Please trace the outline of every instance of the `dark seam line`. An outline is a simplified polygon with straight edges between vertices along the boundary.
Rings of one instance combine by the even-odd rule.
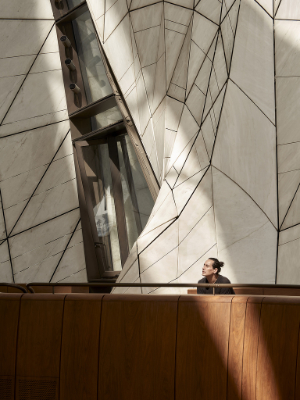
[[[62,310],[61,327],[61,331],[60,348],[59,367],[58,387],[58,396],[56,397],[60,398],[60,394],[61,376],[61,371],[62,353],[63,342],[64,320],[64,315],[65,307],[66,295],[64,295],[63,299]],[[53,289],[53,295],[54,293],[54,287]]]
[[[205,96],[205,92],[204,94],[203,92],[199,87],[196,82],[194,84],[203,95]]]
[[[249,298],[250,297],[248,297],[246,302],[244,316],[244,326],[243,343],[242,358],[241,375],[241,400],[243,396],[243,380],[244,362],[245,341],[246,319],[247,313],[247,309]]]
[[[188,58],[187,68],[186,85],[186,90],[187,92],[187,88],[189,79],[188,80],[190,67],[191,56],[191,52],[192,36],[194,20],[194,13],[191,18],[190,25],[191,23],[191,34],[189,47]],[[186,97],[185,98],[184,100],[186,101]],[[201,51],[204,53],[202,50]],[[186,96],[186,92],[185,95]]]
[[[58,268],[62,259],[65,254],[72,239],[78,226],[80,221],[81,221],[81,218],[79,218],[78,222],[77,222],[75,227],[65,247],[57,264],[53,272],[49,281],[49,283],[51,283],[51,279],[52,281],[54,275]]]
[[[266,217],[268,220],[272,225],[275,228],[276,232],[278,230],[274,225],[267,215],[256,202],[250,195],[250,194],[245,191],[242,187],[231,178],[222,171],[217,168],[217,167],[213,165],[213,167],[225,176],[235,184],[251,199],[261,211]]]
[[[16,384],[17,370],[18,348],[19,348],[18,344],[19,340],[20,320],[22,303],[22,301],[24,294],[21,294],[19,302],[18,319],[17,325],[16,344],[15,364],[14,371],[14,394],[13,398],[15,398],[17,397],[16,393],[16,389],[17,383]]]
[[[287,19],[279,18],[274,19],[277,21],[290,21],[299,22],[300,20],[300,19],[291,19],[285,18]]]
[[[222,16],[221,18],[221,24],[222,24],[224,20],[231,10],[236,2],[241,0],[235,0],[228,9],[225,3],[225,7],[227,11],[224,16],[222,20]]]
[[[69,129],[67,133],[68,134],[66,134],[58,148],[55,153],[47,167],[38,183],[33,192],[29,198],[26,204],[18,218],[12,228],[8,236],[10,236],[20,219],[28,205],[34,195],[34,194],[39,186],[43,179],[53,162],[57,154],[65,140],[68,135],[70,131]]]
[[[265,8],[259,3],[258,2],[257,0],[254,0],[257,5],[265,12],[267,13],[270,18],[272,18],[273,21],[273,18]]]
[[[181,25],[187,28],[189,27],[190,23],[190,22],[186,25],[182,23],[178,22],[176,22],[172,20],[165,18],[165,21],[167,21],[171,22],[175,24]],[[192,20],[192,15],[191,18]]]
[[[190,179],[192,178],[196,175],[205,170],[205,169],[209,167],[209,164],[207,164],[207,165],[199,170],[193,174],[177,185],[175,186],[173,186],[172,190],[174,190],[181,186],[181,185],[185,183]]]
[[[297,223],[295,224],[283,229],[280,228],[280,232],[283,232],[289,229],[291,229],[295,227],[300,225],[300,223]]]
[[[172,29],[166,28],[164,29],[171,32],[175,32],[184,36],[186,36],[186,33],[182,33]]]
[[[105,38],[104,35],[105,37],[105,29],[102,31],[104,31],[103,34],[103,44],[105,44],[105,43],[110,37],[118,27],[129,14],[129,13],[128,9],[126,13],[124,16],[121,20],[115,27],[111,33],[110,33],[108,37]],[[105,24],[105,19],[106,17],[104,19],[104,24]],[[106,15],[106,14],[107,13],[103,14]],[[105,28],[105,25],[104,26],[104,27]]]
[[[18,132],[3,136],[0,136],[0,140],[4,138],[6,138],[20,134],[32,131],[38,129],[47,127],[53,125],[58,124],[65,121],[67,121],[70,119],[64,119],[60,121],[59,121],[44,125],[32,128],[30,128],[26,130]],[[7,124],[5,125],[1,125],[3,126],[7,126]]]
[[[211,205],[207,210],[190,230],[186,235],[180,242],[178,239],[178,246],[185,240],[196,227],[203,219],[213,207],[213,205]]]
[[[185,91],[187,89],[182,87],[181,86],[176,84],[175,84],[171,79],[170,86],[171,84]],[[177,66],[178,65],[176,65],[175,70]]]
[[[280,244],[279,246],[283,246],[289,243],[296,241],[300,239],[300,237],[297,237],[297,238],[290,240],[286,242]],[[289,227],[288,229],[290,229]]]
[[[106,7],[106,1],[105,4],[105,10],[103,15],[107,13],[118,1],[119,0],[116,0],[107,10]],[[126,1],[126,7],[128,10],[128,6]],[[100,15],[99,19],[101,17]]]
[[[279,243],[279,225],[280,221],[279,216],[279,178],[278,173],[279,169],[278,152],[278,133],[277,104],[277,100],[276,81],[275,76],[276,78],[276,63],[275,48],[276,44],[275,39],[275,23],[274,19],[272,20],[273,24],[273,52],[274,74],[274,103],[275,111],[274,109],[275,117],[275,122],[276,144],[276,182],[277,204],[277,225],[278,229],[277,234],[276,259],[275,270],[275,283],[277,283],[278,269],[278,263]],[[273,2],[273,15],[274,13],[274,0]]]
[[[20,232],[14,234],[8,237],[11,238],[12,238],[18,235],[28,231],[44,224],[45,223],[49,222],[65,215],[79,209],[79,207],[76,207],[59,215],[44,221],[36,225],[30,227]]]
[[[271,123],[275,128],[275,125],[270,119],[261,109],[245,92],[240,88],[238,84],[236,84],[230,77],[229,79],[230,81],[235,84],[244,95],[255,105],[258,109]]]
[[[284,79],[295,78],[299,78],[300,76],[300,75],[296,76],[298,75],[292,75],[286,76],[276,75],[275,78],[278,79],[276,78]],[[285,19],[284,21],[286,21]],[[299,22],[298,20],[297,22]]]
[[[257,382],[257,375],[258,363],[257,363],[259,347],[259,340],[261,332],[258,333],[260,333],[258,337],[257,345],[256,358],[256,367],[255,378],[254,382]],[[259,324],[259,328],[261,327],[260,325],[261,319],[262,309],[264,297],[263,298],[261,304],[260,302],[260,307]],[[255,387],[255,394],[254,398],[256,399],[256,384]]]
[[[300,183],[299,183],[293,197],[289,206],[285,215],[279,228],[281,230],[282,227],[288,214],[294,200],[299,189]]]
[[[225,48],[223,36],[222,31],[222,26],[220,32],[221,36],[222,46],[224,58],[225,59],[225,63],[226,67],[227,75],[229,77],[230,70],[230,66],[228,65],[229,61],[229,60],[227,61],[226,53],[225,52]]]
[[[6,238],[8,249],[9,258],[10,262],[12,277],[13,283],[15,283],[13,268],[12,260],[11,256],[9,240],[8,239],[7,228],[5,215],[3,201],[2,192],[0,188],[0,198],[2,211],[3,217],[4,226]]]
[[[230,70],[231,72],[231,67],[233,55],[234,54],[235,42],[237,34],[237,30],[239,21],[239,17],[241,6],[241,0],[237,0],[235,1],[239,1],[239,5],[236,18],[236,23],[234,37],[233,42],[233,46],[231,52],[230,63],[229,61]],[[229,14],[228,13],[230,24],[231,26],[231,22]],[[234,2],[233,4],[235,4]],[[230,74],[229,75],[230,77]]]
[[[280,0],[279,4],[278,4],[276,12],[275,11],[275,4],[274,4],[276,0],[273,0],[273,10],[274,20],[275,20],[277,13],[282,2],[282,0]]]
[[[205,18],[205,19],[209,21],[215,25],[219,27],[219,25],[210,19],[206,16],[195,9],[194,8],[194,12],[200,15]]]
[[[144,29],[139,29],[141,30],[135,31],[133,29],[134,34],[148,30],[152,29],[153,28],[160,27],[161,25],[160,23],[159,25],[155,25]]]
[[[69,275],[63,278],[56,282],[57,283],[59,283],[63,281],[68,278],[70,278],[70,277],[75,275],[82,271],[86,271],[86,265],[85,267],[79,270],[74,273],[72,273]]]
[[[297,377],[298,361],[299,344],[300,336],[300,323],[299,321],[298,330],[298,338],[297,343],[296,360],[295,376],[294,393],[294,400],[297,400],[296,396],[297,392],[296,390],[297,388]]]
[[[19,88],[10,105],[5,113],[5,114],[1,121],[0,125],[2,125],[12,106],[25,82],[30,72],[41,51],[41,50],[49,36],[55,24],[54,22],[44,41],[38,52],[33,61],[27,73],[26,74],[24,79]]]

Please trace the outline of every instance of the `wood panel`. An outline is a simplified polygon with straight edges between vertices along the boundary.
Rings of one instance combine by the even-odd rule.
[[[61,355],[60,392],[60,400],[72,400],[76,399],[85,400],[97,400],[98,367],[99,345],[100,322],[101,314],[101,303],[103,295],[99,294],[81,295],[66,295],[63,324],[62,351]]]
[[[15,363],[16,359],[17,335],[18,330],[19,314],[20,300],[23,294],[0,294],[0,372],[0,399],[14,400]]]
[[[64,300],[65,295],[33,294],[25,294],[22,298],[21,303],[17,355],[16,384],[16,400],[20,399],[37,399],[41,396],[48,399],[54,400],[58,399],[58,389],[62,327],[62,323]]]
[[[249,297],[247,302],[246,313],[245,327],[244,348],[243,356],[242,379],[242,400],[255,400],[256,380],[257,354],[258,346],[259,328],[261,308],[261,304],[263,300],[263,297]]]
[[[178,311],[177,349],[176,356],[176,400],[199,398],[202,400],[221,399],[226,399],[227,391],[227,365],[229,336],[230,314],[232,296],[191,296],[187,295],[180,297]]]
[[[257,364],[256,400],[269,400],[294,399],[295,387],[295,377],[297,356],[300,314],[300,298],[290,298],[292,297],[278,298],[267,298],[263,299],[260,323],[259,340]]]
[[[245,328],[246,309],[248,297],[244,296],[237,296],[232,299],[231,309],[229,342],[228,365],[228,400],[240,400],[242,393],[242,377],[243,355]]]
[[[177,304],[178,296],[154,296],[132,295],[106,295],[103,300],[100,342],[99,389],[98,399],[105,400],[117,399],[122,400],[134,399],[153,400],[174,400],[175,347],[176,337]]]

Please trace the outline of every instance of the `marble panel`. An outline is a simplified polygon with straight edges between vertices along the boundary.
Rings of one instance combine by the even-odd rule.
[[[278,172],[281,173],[298,170],[300,169],[300,162],[299,158],[300,146],[300,142],[291,142],[293,143],[282,145],[278,145],[277,151],[278,155]]]
[[[28,75],[4,120],[4,124],[15,122],[59,111],[66,109],[66,102],[61,70],[55,70],[36,74]]]
[[[53,15],[51,5],[51,3],[46,1],[28,0],[19,1],[17,0],[13,0],[8,2],[1,2],[1,18],[6,19],[21,19],[19,20],[26,19],[53,19]]]
[[[156,144],[158,161],[161,172],[163,169],[164,147],[165,120],[165,115],[166,101],[164,100],[157,109],[154,115],[153,116],[153,127],[155,140]]]
[[[205,120],[201,128],[200,134],[202,134],[205,144],[209,159],[211,158],[215,139],[215,133],[213,129],[213,126],[211,117],[211,113],[209,113],[209,114]]]
[[[30,74],[34,73],[38,73],[55,70],[61,70],[61,64],[60,57],[58,52],[54,53],[50,53],[42,54],[38,55],[30,71]]]
[[[67,110],[62,110],[62,111],[50,113],[48,114],[36,117],[30,118],[26,120],[19,121],[15,121],[10,123],[1,125],[0,128],[0,137],[4,137],[6,136],[13,135],[16,133],[25,132],[37,128],[41,127],[45,127],[52,124],[56,124],[62,122],[67,121],[68,125],[69,125],[68,113]]]
[[[188,69],[189,57],[191,42],[191,38],[192,24],[190,24],[185,38],[184,41],[178,61],[174,71],[172,79],[172,83],[182,88],[186,88],[187,84],[187,77]]]
[[[286,284],[299,285],[300,283],[299,259],[300,255],[300,239],[299,237],[278,246],[278,250],[277,273],[277,284]],[[281,237],[286,231],[280,233],[279,237],[281,241]],[[291,228],[287,231],[293,230],[295,228]],[[299,229],[297,226],[297,230]]]
[[[195,83],[200,91],[206,96],[210,75],[211,75],[212,63],[208,57],[206,57],[196,78]]]
[[[125,73],[119,81],[119,83],[118,81],[121,90],[124,95],[135,85],[135,80],[134,65],[132,64]]]
[[[158,239],[161,234],[174,222],[174,218],[173,220],[167,222],[150,231],[151,232],[149,232],[146,227],[143,232],[139,237],[137,241],[138,252],[140,253],[144,251],[144,249],[150,245],[154,240]]]
[[[277,107],[277,136],[278,144],[285,144],[300,141],[300,134],[299,130],[300,118],[300,113],[298,112],[300,105],[300,78],[296,77],[292,77],[288,78],[277,78],[276,81]]]
[[[45,54],[59,51],[57,33],[55,24],[54,24],[47,37],[39,53],[40,54]]]
[[[276,18],[281,19],[300,20],[300,5],[298,1],[296,0],[282,0],[279,6],[277,11]]]
[[[222,40],[221,35],[218,36],[218,37],[215,55],[214,54],[213,67],[215,73],[218,91],[219,92],[224,85],[228,76],[227,74],[226,63],[224,55]],[[210,90],[212,95],[214,93],[212,88],[212,86]],[[213,101],[214,101],[216,97],[215,95],[211,97],[213,97]]]
[[[146,226],[145,231],[149,232],[165,223],[175,219],[177,216],[177,211],[172,192],[170,193],[165,200],[156,211],[152,214],[151,215]]]
[[[275,51],[276,73],[277,76],[300,76],[299,70],[297,67],[300,62],[300,21],[283,21],[275,20]]]
[[[137,250],[137,243],[136,241],[133,245],[132,249],[131,249],[127,259],[122,269],[118,278],[119,283],[124,277],[130,269],[132,265],[136,262],[138,257]]]
[[[194,84],[188,96],[186,101],[186,105],[197,122],[200,126],[201,123],[206,97],[196,84]]]
[[[223,89],[219,92],[218,86],[216,78],[215,70],[213,69],[212,71],[209,88],[206,100],[205,109],[203,113],[203,119],[208,116],[208,111],[210,110],[214,130],[216,133],[219,120],[225,94],[227,85],[226,82],[222,87]]]
[[[185,25],[181,25],[168,20],[165,20],[165,28],[169,30],[172,30],[182,34],[186,34],[187,32],[187,26]]]
[[[197,283],[201,278],[202,280],[202,269],[203,265],[207,259],[211,257],[218,258],[218,253],[217,246],[216,244],[211,247],[211,248],[207,250],[207,252],[189,267],[178,277],[178,283]],[[185,288],[185,295],[187,292],[187,288]]]
[[[137,104],[137,93],[136,86],[134,86],[132,90],[128,91],[130,92],[125,96],[126,103],[130,111],[132,117],[134,121],[138,131],[141,135],[140,121],[139,118],[139,114]]]
[[[178,214],[180,214],[184,208],[190,198],[194,192],[197,186],[203,177],[206,171],[205,169],[201,171],[196,173],[181,183],[181,182],[178,183],[173,190],[173,193],[175,202],[177,209]],[[184,175],[185,175],[183,170],[183,173],[182,180]]]
[[[186,237],[213,205],[212,200],[212,175],[211,168],[209,168],[203,177],[200,183],[197,187],[193,194],[190,198],[180,216],[179,221],[179,243],[181,243]]]
[[[166,123],[166,128],[175,131],[177,131],[179,124],[179,123],[183,109],[183,104],[180,102],[167,96],[166,105],[166,120],[165,125]]]
[[[193,0],[171,0],[170,3],[171,3],[185,7],[191,9],[193,8],[194,2]]]
[[[173,22],[179,24],[187,26],[190,24],[191,17],[193,12],[187,8],[185,8],[179,7],[170,3],[165,3],[164,7],[164,11],[165,19]]]
[[[155,81],[155,75],[157,64],[155,63],[153,64],[143,68],[142,71],[143,77],[145,84],[146,91],[150,108],[152,110],[153,96]]]
[[[0,96],[0,120],[2,121],[10,107],[22,84],[26,76],[22,75],[18,75],[20,76],[16,76],[6,77],[0,78],[0,89],[1,87]]]
[[[166,69],[167,87],[169,86],[178,58],[184,41],[185,35],[182,34],[175,31],[173,31],[165,29],[165,34],[166,56]]]
[[[257,0],[257,1],[272,18],[273,16],[273,0]]]
[[[143,78],[142,79],[142,76],[138,79],[137,84],[137,103],[139,112],[140,128],[142,133],[144,132],[147,126],[151,116],[147,97]]]
[[[222,13],[221,20],[223,20],[225,16],[231,9],[234,3],[235,6],[235,3],[240,3],[240,0],[224,0],[223,2]]]
[[[203,137],[202,133],[200,131],[195,142],[194,147],[198,157],[201,169],[202,169],[208,166],[209,164],[209,157]]]
[[[133,0],[131,1],[130,10],[132,10],[148,6],[152,4],[157,3],[157,1],[155,0]]]
[[[296,240],[300,239],[300,224],[298,224],[288,229],[284,230],[279,233],[279,240],[278,244],[279,246],[284,245],[290,242],[296,241]]]
[[[184,239],[180,242],[179,247],[179,260],[178,275],[181,275],[206,253],[210,249],[216,244],[216,234],[214,218],[214,212],[212,206],[202,217]]]
[[[284,218],[283,222],[280,228],[282,229],[286,229],[300,223],[300,194],[299,185],[294,196],[287,213]]]
[[[9,256],[7,241],[6,241],[0,244],[0,281],[2,282],[13,283],[13,278],[12,269],[10,261]]]
[[[173,188],[178,178],[179,174],[173,166],[169,171],[167,175],[165,176],[165,180],[171,188]]]
[[[194,41],[191,41],[188,69],[187,86],[187,93],[189,93],[192,86],[199,71],[199,66],[201,66],[205,58],[205,54],[201,48],[196,45]]]
[[[135,35],[137,46],[142,67],[150,65],[157,61],[157,56],[159,40],[160,26],[156,26],[142,31],[136,32]]]
[[[170,167],[172,166],[197,132],[199,128],[193,117],[185,105],[183,111],[181,118],[178,129],[178,133],[177,133],[172,153],[170,160]]]
[[[85,262],[83,242],[71,247],[71,240],[69,248],[66,250],[52,279],[51,282],[87,282],[86,267]]]
[[[9,77],[26,74],[29,70],[36,56],[32,55],[27,56],[13,57],[0,59],[0,78]]]
[[[163,258],[159,260],[153,265],[145,271],[141,273],[141,283],[168,283],[176,279],[177,275],[178,254],[178,250],[176,247],[174,250],[167,254]],[[156,294],[155,287],[151,288],[142,288],[142,293],[144,294],[151,293]]]
[[[210,21],[208,19],[197,13],[194,13],[193,27],[192,32],[192,39],[200,49],[202,49],[205,54],[207,53],[210,47],[218,28],[218,26]]]
[[[212,160],[212,164],[227,175],[250,195],[261,209],[265,212],[275,226],[277,225],[276,162],[276,132],[274,126],[249,99],[241,91],[235,84],[229,81]],[[231,143],[235,143],[234,147]]]
[[[152,148],[148,154],[149,156],[149,160],[153,170],[159,183],[161,182],[162,176],[161,177],[162,172],[160,169],[158,162],[157,155],[157,151],[156,144],[154,143]]]
[[[154,112],[161,102],[165,96],[166,94],[167,89],[166,84],[166,68],[165,64],[166,60],[165,54],[163,54],[158,61],[156,65],[155,78],[155,83],[153,95],[152,112]]]
[[[94,21],[100,18],[105,12],[105,0],[87,0],[87,3],[90,11],[93,17]]]
[[[6,238],[5,222],[3,216],[3,205],[0,197],[0,241]],[[1,190],[1,195],[2,193],[2,188]]]
[[[27,258],[29,253],[37,251],[41,248],[41,249],[45,248],[45,254],[47,254],[47,248],[48,244],[53,243],[54,249],[56,245],[56,242],[73,232],[80,218],[79,208],[70,212],[49,221],[44,224],[37,226],[10,238],[9,240],[12,259],[16,259],[23,256]]]
[[[104,44],[104,50],[107,57],[114,72],[116,79],[119,80],[124,74],[128,69],[134,60],[133,58],[131,38],[131,29],[129,16],[127,15],[121,22],[114,31]],[[122,62],[119,61],[122,60]]]
[[[111,34],[116,28],[128,12],[127,4],[126,0],[118,0],[111,8],[107,9],[107,4],[106,7],[105,19],[104,32],[104,42],[106,41]]]
[[[293,200],[295,194],[300,184],[300,170],[295,170],[297,171],[292,171],[278,174],[278,190],[279,222],[279,226],[281,225],[286,214]]]
[[[191,150],[193,145],[194,145],[198,132],[191,138],[191,139],[183,149],[173,164],[171,164],[172,159],[170,157],[170,162],[168,166],[168,170],[172,165],[177,171],[181,171],[181,170],[186,161]]]
[[[78,207],[77,186],[75,179],[67,182],[42,193],[33,196],[21,216],[12,232],[14,234],[18,233],[49,220]],[[15,212],[15,208],[20,209],[19,204],[11,207],[6,211],[7,219],[7,226],[8,230],[12,229],[15,223],[18,218],[18,214]]]
[[[132,23],[134,33],[135,32],[148,29],[152,27],[159,26],[161,23],[162,14],[163,10],[163,3],[156,3],[156,4],[137,10],[130,12],[130,16]]]
[[[246,193],[237,185],[222,173],[213,167],[213,182],[214,204],[217,235],[217,240],[220,259],[226,263],[226,275],[232,282],[247,283],[274,283],[275,279],[277,236],[277,231],[266,216]]]
[[[118,282],[121,283],[140,283],[139,274],[139,269],[138,260],[136,260],[133,264],[122,277],[121,280],[119,277]],[[113,293],[116,294],[127,293],[130,289],[130,294],[133,289],[134,288],[129,289],[125,287],[118,287],[113,289]],[[141,289],[139,289],[139,293],[141,293]]]
[[[220,1],[218,0],[201,0],[195,9],[201,14],[203,15],[212,21],[217,24],[219,24],[220,19],[221,15],[221,9],[222,5]]]
[[[0,158],[0,181],[4,180],[17,175],[33,170],[38,167],[49,164],[54,155],[68,132],[69,128],[69,122],[65,121],[58,124],[51,125],[4,138],[1,139]]]
[[[185,100],[186,90],[176,85],[171,82],[167,93],[168,96],[172,97],[172,98],[181,102],[184,103]]]
[[[163,259],[164,257],[178,246],[178,220],[175,220],[162,234],[147,247],[139,254],[140,272],[142,277],[144,271],[151,267],[150,269],[159,261]],[[167,270],[172,266],[165,264],[163,270]]]
[[[239,16],[239,22],[237,30],[231,68],[230,77],[251,99],[274,124],[275,122],[274,78],[274,59],[273,36],[273,20],[259,5],[251,0],[244,0],[241,4]]]
[[[222,36],[225,55],[227,66],[228,71],[230,70],[232,54],[235,37],[238,16],[239,10],[240,1],[236,1],[222,22],[221,26],[221,30]]]
[[[103,45],[104,41],[104,32],[105,18],[105,14],[101,16],[95,21],[95,26],[100,40]]]
[[[53,24],[53,20],[9,20],[2,19],[0,22],[0,35],[2,39],[0,45],[0,50],[1,58],[29,55],[37,54],[44,42]]]

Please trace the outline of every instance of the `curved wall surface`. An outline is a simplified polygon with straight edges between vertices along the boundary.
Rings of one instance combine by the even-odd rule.
[[[1,36],[0,53],[0,181],[1,196],[0,229],[0,281],[12,282],[47,281],[86,281],[86,276],[75,174],[73,155],[58,46],[51,5],[49,1],[25,0],[20,2],[15,0],[11,2],[1,2],[1,11],[0,32]]]
[[[102,45],[132,116],[161,188],[148,224],[134,246],[119,279],[123,282],[194,282],[201,278],[201,266],[207,257],[217,257],[226,262],[224,273],[234,282],[255,283],[300,283],[299,258],[300,217],[298,132],[300,7],[297,0],[215,0],[155,2],[150,0],[87,0]],[[3,212],[0,216],[0,280],[20,282],[38,281],[85,281],[86,277],[72,150],[56,37],[53,28],[54,21],[49,1],[26,0],[20,4],[16,1],[2,7],[2,35],[0,67],[1,77],[0,175],[1,201]],[[153,289],[153,293],[166,292]]]

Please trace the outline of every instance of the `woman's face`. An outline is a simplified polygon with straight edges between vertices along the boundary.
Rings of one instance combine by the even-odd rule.
[[[203,266],[202,271],[202,276],[206,276],[205,277],[212,275],[217,274],[218,271],[217,268],[213,269],[213,260],[207,259],[209,260],[206,260]]]

